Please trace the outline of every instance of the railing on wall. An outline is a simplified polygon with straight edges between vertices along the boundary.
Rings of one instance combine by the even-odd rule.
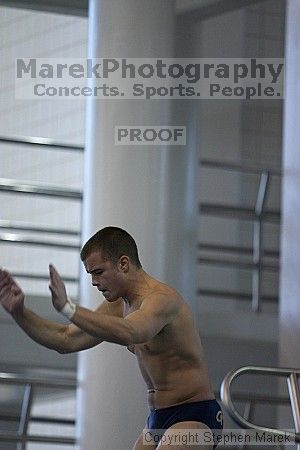
[[[31,225],[29,226],[17,221],[11,221],[0,219],[0,243],[15,245],[22,245],[69,250],[79,250],[81,246],[77,242],[80,236],[80,230],[73,230],[60,228],[46,227]],[[80,191],[54,186],[44,185],[40,183],[22,183],[16,180],[0,178],[0,192],[11,193],[19,195],[35,196],[75,201],[81,202],[83,193]],[[71,145],[57,141],[52,139],[36,137],[27,137],[15,138],[2,136],[0,139],[0,144],[3,143],[34,147],[56,151],[83,152],[85,147],[78,145]],[[13,272],[12,275],[19,278],[25,278],[33,280],[48,280],[48,274],[36,274],[29,272]],[[77,282],[80,280],[76,277],[63,277],[66,282]],[[69,239],[74,238],[76,242],[62,241],[64,237]],[[43,236],[38,238],[32,235],[33,233]],[[60,240],[55,240],[55,235],[59,236]],[[49,235],[54,236],[54,239],[49,239]]]
[[[300,370],[294,369],[285,369],[253,367],[246,367],[230,372],[223,381],[220,394],[216,391],[216,398],[221,398],[223,404],[232,419],[244,428],[250,428],[280,435],[286,431],[258,426],[252,423],[255,408],[259,405],[265,404],[272,405],[289,405],[292,398],[292,407],[295,424],[295,433],[289,432],[291,437],[300,443],[299,418],[299,407],[300,403],[299,392],[297,385],[297,379],[300,375]],[[0,422],[14,422],[18,424],[17,431],[8,433],[0,432],[0,443],[15,442],[18,446],[18,450],[26,450],[26,445],[31,442],[45,444],[50,443],[55,446],[76,445],[75,430],[76,418],[63,418],[58,414],[49,416],[33,414],[32,410],[38,389],[51,389],[56,395],[58,390],[71,392],[75,399],[76,385],[76,380],[62,377],[54,379],[31,377],[10,373],[0,373],[0,386],[20,386],[24,388],[20,413],[8,414],[0,409]],[[269,395],[256,395],[237,392],[231,394],[231,386],[234,379],[245,373],[258,373],[287,376],[290,395],[290,399],[283,397],[277,397]],[[34,434],[29,432],[30,424],[37,424],[67,426],[71,428],[73,436]],[[243,417],[238,413],[233,405],[235,401],[243,402],[245,405]],[[48,402],[51,406],[51,398]]]
[[[51,148],[54,150],[65,150],[73,152],[84,152],[84,147],[80,145],[71,144],[72,145],[61,142],[54,139],[39,137],[23,137],[15,138],[17,137],[0,136],[0,142],[19,145],[37,146],[43,148]]]
[[[278,273],[279,267],[279,252],[275,250],[263,250],[263,225],[265,222],[280,223],[280,212],[268,209],[266,209],[266,202],[271,177],[281,177],[281,171],[274,169],[270,170],[266,170],[253,166],[244,166],[223,161],[209,160],[202,159],[200,163],[202,167],[220,170],[233,171],[240,173],[255,174],[260,176],[256,203],[253,208],[212,203],[200,203],[200,213],[204,215],[243,220],[249,220],[253,222],[253,244],[252,248],[239,246],[211,244],[204,242],[198,244],[199,251],[214,253],[230,253],[236,256],[242,255],[247,256],[251,256],[251,261],[236,261],[232,259],[224,257],[206,256],[200,256],[197,261],[201,264],[236,268],[248,270],[252,272],[252,293],[240,292],[231,292],[228,290],[199,289],[197,294],[202,295],[225,298],[231,298],[251,300],[253,311],[260,311],[262,302],[277,302],[277,296],[262,295],[261,289],[262,279],[262,273],[265,271]],[[266,257],[275,259],[275,263],[267,263],[263,260]]]
[[[48,394],[60,392],[74,392],[75,398],[76,380],[68,378],[59,378],[49,379],[28,377],[10,373],[0,373],[0,386],[24,387],[20,412],[8,414],[6,410],[0,409],[0,423],[14,423],[18,426],[14,432],[0,431],[0,443],[15,443],[17,450],[25,450],[29,443],[40,443],[42,449],[42,444],[53,444],[55,448],[63,448],[67,445],[72,446],[76,445],[75,434],[75,419],[67,419],[59,416],[59,412],[54,416],[38,415],[33,413],[33,407],[40,391],[46,389]],[[27,224],[14,220],[7,220],[2,216],[0,220],[0,244],[15,246],[27,246],[65,250],[79,250],[80,230],[70,229],[60,227],[42,226],[33,223]],[[25,183],[15,180],[1,178],[0,183],[0,192],[22,196],[25,195],[33,198],[40,197],[51,199],[80,202],[82,201],[82,192],[58,186],[39,183]],[[50,139],[25,137],[21,138],[0,137],[0,144],[13,144],[14,146],[25,145],[31,148],[37,147],[41,150],[76,152],[83,152],[83,146],[70,145]],[[68,427],[68,435],[45,434],[29,432],[32,424],[43,424],[43,426],[56,425]],[[11,273],[16,277],[33,280],[48,280],[48,274],[39,274],[31,272],[15,272]],[[63,277],[66,282],[79,283],[78,277]],[[18,391],[14,389],[14,397]],[[69,426],[71,431],[71,438],[69,432]],[[48,403],[51,405],[51,398]],[[2,400],[0,396],[0,405]]]
[[[231,371],[226,376],[222,382],[220,396],[224,406],[229,414],[235,422],[243,428],[257,430],[275,436],[288,437],[297,443],[297,450],[300,450],[300,395],[298,382],[298,378],[300,378],[300,369],[288,368],[265,367],[251,366],[246,366]],[[291,407],[295,431],[286,430],[262,426],[251,422],[253,410],[250,409],[251,404],[249,404],[249,408],[243,417],[234,406],[231,390],[232,384],[234,380],[244,374],[265,375],[280,377],[285,377],[287,381],[289,396],[289,403]]]
[[[0,386],[20,386],[24,387],[24,391],[20,415],[8,415],[0,411],[0,421],[18,421],[18,428],[16,432],[0,432],[0,442],[13,442],[17,444],[17,450],[26,450],[26,444],[30,442],[35,443],[49,443],[62,446],[65,445],[76,445],[75,432],[74,430],[74,437],[59,435],[51,435],[33,434],[29,433],[29,425],[32,423],[37,423],[61,425],[67,425],[74,428],[75,424],[75,419],[67,419],[57,416],[56,417],[38,416],[32,414],[32,409],[36,396],[36,392],[38,388],[57,391],[73,391],[75,397],[76,381],[69,378],[52,378],[54,379],[28,377],[10,373],[0,373]]]
[[[259,312],[262,302],[277,302],[277,296],[271,295],[263,295],[261,291],[262,272],[269,272],[278,273],[279,252],[272,250],[263,250],[263,224],[267,222],[272,223],[280,223],[280,212],[266,209],[265,205],[269,187],[270,177],[281,175],[279,170],[263,170],[256,167],[245,167],[241,165],[223,161],[201,160],[201,166],[214,169],[256,174],[260,174],[260,180],[255,208],[249,208],[241,206],[207,203],[201,203],[200,207],[202,215],[236,218],[240,220],[249,220],[253,222],[253,248],[239,246],[219,245],[203,242],[197,246],[201,252],[209,252],[213,256],[201,255],[198,259],[199,263],[207,265],[237,268],[248,270],[252,272],[252,292],[232,292],[228,290],[220,290],[200,288],[197,294],[208,296],[237,299],[251,301],[253,310]],[[49,234],[67,238],[71,237],[78,238],[81,230],[71,230],[47,227],[29,226],[13,221],[0,220],[0,242],[15,245],[28,245],[69,250],[79,250],[79,244],[48,239]],[[21,183],[16,180],[2,179],[0,181],[0,192],[12,193],[20,195],[41,196],[81,202],[83,194],[79,191],[53,186],[47,186],[40,184]],[[15,138],[7,137],[0,137],[0,143],[33,146],[56,151],[84,152],[83,146],[65,144],[51,139],[30,137]],[[216,252],[237,255],[252,256],[250,261],[237,261],[224,257],[215,257]],[[15,277],[39,280],[48,280],[48,275],[28,273],[13,273]],[[22,232],[38,233],[48,237],[47,238],[25,237]],[[73,277],[64,277],[66,281],[77,282],[79,278]],[[272,258],[275,262],[267,263],[264,258]]]

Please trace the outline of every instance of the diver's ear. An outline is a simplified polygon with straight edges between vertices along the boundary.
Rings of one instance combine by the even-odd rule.
[[[122,273],[127,273],[129,271],[130,261],[128,256],[124,255],[123,255],[119,258],[118,265],[117,263],[119,271],[124,272]]]

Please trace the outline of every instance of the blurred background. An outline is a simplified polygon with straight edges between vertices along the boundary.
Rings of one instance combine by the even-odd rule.
[[[182,277],[188,279],[190,269],[193,273],[192,285],[194,297],[190,298],[203,342],[216,395],[227,371],[246,365],[276,366],[288,364],[282,358],[282,329],[280,325],[280,269],[282,261],[280,254],[282,203],[284,101],[280,100],[169,100],[169,117],[174,125],[180,124],[187,127],[187,145],[179,150],[171,174],[180,169],[185,160],[189,160],[182,199],[187,203],[181,206],[193,220],[192,230],[187,229],[184,235],[174,219],[170,229],[173,242],[189,242],[194,252],[183,269]],[[79,302],[81,270],[79,252],[82,241],[82,224],[85,220],[81,204],[85,195],[84,164],[87,129],[86,101],[82,99],[19,100],[15,98],[15,58],[86,58],[88,54],[89,19],[87,2],[62,0],[24,1],[0,1],[0,70],[1,76],[0,113],[0,264],[13,273],[26,294],[26,305],[49,320],[62,321],[51,305],[48,287],[48,263],[53,263],[64,277],[70,296]],[[173,56],[180,58],[285,58],[287,1],[283,0],[238,1],[228,0],[176,0],[172,5],[174,15],[172,37]],[[26,388],[6,383],[5,373],[13,374],[20,380],[52,379],[66,383],[68,387],[35,387],[31,415],[40,418],[27,423],[26,430],[35,434],[74,436],[76,374],[78,366],[77,355],[61,355],[41,347],[29,339],[17,326],[5,311],[0,310],[0,368],[5,382],[0,387],[1,431],[17,431]],[[243,411],[245,407],[244,394],[249,394],[253,402],[260,396],[279,396],[277,380],[252,377],[237,385],[236,395]],[[258,417],[267,426],[283,421],[292,429],[291,416],[286,405],[276,409],[268,398],[260,407]],[[36,449],[75,448],[72,440],[63,444],[0,442],[0,449]],[[46,415],[71,422],[57,425],[42,420]],[[147,251],[137,233],[142,257]],[[166,281],[173,281],[177,276],[166,271]],[[120,17],[128,2],[119,2]],[[178,286],[174,284],[185,296],[184,283]],[[160,40],[169,39],[161,29]],[[146,269],[151,272],[151,262],[146,261]],[[157,8],[157,2],[147,2]],[[144,214],[134,209],[133,214]],[[231,427],[235,425],[226,418]]]

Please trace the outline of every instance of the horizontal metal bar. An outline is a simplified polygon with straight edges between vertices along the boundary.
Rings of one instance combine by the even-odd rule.
[[[58,228],[53,228],[45,227],[30,225],[31,226],[21,224],[23,223],[4,220],[0,220],[0,229],[2,229],[14,231],[22,231],[39,233],[54,234],[73,236],[78,236],[78,238],[81,234],[80,231],[66,229]]]
[[[205,215],[225,218],[246,220],[253,221],[258,218],[256,217],[254,209],[239,206],[204,203],[200,203],[199,206],[200,214]],[[280,212],[273,210],[265,210],[261,216],[262,222],[280,223]]]
[[[69,0],[50,0],[41,2],[41,0],[0,0],[0,5],[8,7],[18,8],[39,11],[49,12],[57,14],[61,14],[79,16],[86,17],[88,14],[88,0],[72,0],[71,4]]]
[[[64,445],[75,445],[76,443],[76,439],[71,437],[58,436],[34,435],[18,436],[20,435],[9,433],[0,433],[0,442],[31,442],[48,443]]]
[[[200,159],[200,164],[202,167],[218,169],[222,170],[235,171],[243,173],[255,174],[258,175],[262,173],[263,171],[267,171],[270,175],[275,176],[281,176],[282,174],[281,170],[276,168],[270,168],[260,167],[248,165],[242,165],[237,163],[219,160]]]
[[[29,245],[56,248],[70,250],[78,250],[80,249],[80,245],[79,245],[68,243],[50,241],[35,239],[27,239],[20,236],[5,234],[0,234],[0,242],[3,242],[7,244],[22,245]]]
[[[215,266],[228,267],[235,268],[243,270],[253,270],[259,266],[253,262],[239,261],[221,258],[203,257],[199,257],[197,260],[199,264],[213,265]],[[279,266],[274,264],[274,265],[263,263],[259,265],[262,270],[273,272],[278,272]]]
[[[252,255],[253,253],[253,248],[251,247],[236,246],[232,245],[217,244],[205,242],[203,242],[198,244],[198,248],[199,250],[208,251],[230,253],[234,253],[246,255]],[[269,249],[265,249],[262,253],[262,256],[272,258],[279,258],[279,251]]]
[[[74,144],[69,144],[63,143],[53,139],[40,137],[26,137],[24,136],[16,138],[14,137],[10,137],[0,136],[0,142],[15,144],[27,145],[31,147],[33,146],[37,146],[45,148],[50,148],[58,150],[78,151],[83,152],[85,147],[80,145]]]
[[[68,189],[60,188],[52,186],[46,187],[42,185],[36,184],[31,184],[21,183],[17,180],[13,180],[0,178],[0,191],[14,193],[36,195],[43,196],[47,196],[60,198],[78,200],[82,200],[83,196],[82,192]]]
[[[252,300],[252,294],[249,293],[224,290],[217,290],[205,288],[199,288],[197,291],[197,295],[200,296],[204,296],[218,298],[232,299],[250,301]],[[278,296],[264,295],[263,294],[262,299],[264,302],[273,303],[278,303]]]
[[[77,380],[70,378],[39,378],[13,373],[4,372],[0,372],[0,383],[7,384],[21,385],[30,384],[34,386],[40,387],[44,387],[64,389],[75,389],[77,385]]]
[[[211,4],[205,5],[199,8],[194,8],[188,11],[184,11],[178,14],[181,19],[190,20],[196,22],[208,19],[214,17],[249,6],[266,1],[266,0],[217,0]]]
[[[67,426],[75,426],[76,422],[76,420],[74,419],[56,418],[52,417],[40,416],[31,416],[30,418],[30,422],[40,423],[44,423],[59,424]]]
[[[30,418],[30,422],[39,423],[55,424],[59,424],[67,426],[75,426],[76,422],[75,419],[70,419],[60,418],[41,416],[31,416]],[[20,418],[20,415],[12,414],[1,414],[0,412],[0,421],[15,422],[19,422]]]
[[[36,274],[23,272],[12,272],[12,276],[16,278],[25,279],[37,280],[44,281],[48,281],[49,279],[49,275]],[[79,283],[79,277],[70,277],[64,276],[62,277],[65,282],[75,283]]]
[[[248,373],[264,375],[266,374],[269,375],[289,377],[293,373],[296,377],[300,377],[300,368],[273,367],[274,366],[244,366],[233,370],[229,372],[226,377],[227,377],[228,381],[232,382],[236,378],[244,374],[250,374]]]
[[[251,393],[247,394],[239,393],[232,393],[232,399],[236,400],[237,401],[245,401],[249,400],[254,403],[257,404],[261,403],[262,404],[266,403],[269,404],[282,405],[286,405],[290,403],[289,398],[280,396],[276,397],[269,395],[262,395],[257,393],[253,394]]]

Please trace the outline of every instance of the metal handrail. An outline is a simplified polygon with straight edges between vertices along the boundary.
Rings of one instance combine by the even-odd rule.
[[[44,147],[42,148],[49,147],[59,150],[77,151],[84,152],[84,146],[73,144],[67,144],[53,139],[40,137],[31,137],[25,136],[17,138],[13,137],[6,136],[0,136],[0,142],[11,143],[19,145],[19,144],[24,145],[35,146]]]
[[[253,221],[256,217],[254,208],[233,205],[229,205],[212,203],[201,203],[199,206],[199,210],[202,215],[207,215],[225,218],[234,219],[236,218],[242,220],[249,221]],[[262,221],[270,223],[280,223],[280,212],[275,210],[270,209],[266,209],[262,215]]]
[[[23,224],[20,222],[11,221],[7,220],[0,220],[0,229],[8,230],[13,231],[20,231],[31,232],[51,234],[74,236],[80,237],[80,232],[75,230],[66,229],[58,228],[43,227],[41,226],[27,225]]]
[[[254,262],[250,262],[228,259],[230,258],[223,258],[199,257],[198,259],[198,263],[204,263],[208,265],[219,265],[223,267],[232,267],[241,269],[246,270],[258,270],[258,265],[260,271],[266,270],[272,272],[278,272],[280,266],[273,264],[268,264],[260,262],[261,263]]]
[[[30,422],[40,423],[55,424],[62,425],[75,426],[76,421],[74,420],[76,419],[69,419],[59,418],[44,416],[35,415],[31,415],[30,420]],[[11,422],[15,422],[20,420],[20,415],[14,414],[1,414],[0,412],[0,423],[2,419],[2,421]]]
[[[269,168],[267,169],[260,167],[248,165],[247,166],[239,164],[234,162],[230,162],[223,160],[218,160],[200,159],[200,163],[202,167],[239,172],[240,173],[244,173],[260,175],[262,172],[267,171],[273,176],[281,176],[282,174],[281,170],[277,168]]]
[[[290,405],[290,400],[287,396],[282,396],[266,394],[249,393],[247,394],[239,391],[232,393],[232,399],[235,401],[244,403],[243,417],[250,422],[253,418],[257,407],[259,405],[277,406],[281,406]],[[242,444],[236,448],[239,450],[244,450],[249,447],[247,447],[246,443],[240,443]],[[215,397],[218,399],[221,399],[220,392],[215,392]],[[279,448],[283,450],[285,448],[280,446]]]
[[[297,382],[297,378],[300,377],[300,369],[288,368],[265,367],[251,366],[246,366],[230,371],[225,377],[221,385],[220,394],[221,399],[227,411],[231,417],[236,423],[244,428],[261,431],[276,436],[287,436],[294,440],[298,443],[300,443],[300,400],[299,387]],[[231,386],[234,379],[246,373],[259,374],[277,376],[286,376],[289,389],[289,397],[293,415],[295,430],[295,432],[273,428],[266,427],[252,423],[239,414],[233,403],[231,392]],[[298,444],[299,449],[300,444]]]
[[[41,196],[48,196],[52,197],[68,199],[77,200],[82,200],[83,196],[81,191],[67,189],[62,187],[50,186],[46,186],[40,183],[33,184],[25,183],[20,183],[19,181],[10,179],[0,178],[0,191],[12,193],[25,194]]]
[[[257,268],[257,262],[234,260],[232,258],[233,254],[235,257],[240,255],[247,256],[253,255],[253,247],[242,247],[224,244],[218,244],[207,242],[200,242],[198,245],[198,249],[203,252],[210,253],[223,253],[232,256],[226,258],[202,256],[198,258],[198,262],[217,266],[237,268],[244,270],[252,270]],[[235,299],[240,300],[253,301],[253,293],[241,292],[225,290],[220,290],[205,288],[201,288],[197,290],[197,295],[204,296]],[[272,249],[261,249],[261,260],[260,264],[261,270],[264,270],[274,272],[278,272],[279,268],[278,262],[279,256],[279,252]],[[260,299],[263,303],[267,302],[278,303],[278,296],[264,295],[260,293]],[[263,258],[271,258],[276,261],[272,264],[266,264]]]
[[[8,233],[2,234],[0,232],[0,242],[3,242],[7,244],[22,245],[27,245],[47,247],[57,248],[69,250],[80,250],[80,245],[78,244],[68,243],[48,240],[34,239],[29,239],[22,236],[13,235]]]
[[[237,261],[227,257],[227,258],[201,256],[198,260],[199,263],[214,265],[220,265],[224,267],[232,267],[252,271],[252,295],[251,302],[253,311],[258,312],[261,310],[261,300],[262,296],[261,289],[261,279],[263,271],[278,272],[279,268],[278,262],[275,264],[268,264],[263,260],[263,256],[267,253],[262,250],[263,234],[263,225],[266,220],[280,222],[280,213],[276,211],[266,210],[265,206],[270,182],[270,176],[280,176],[282,171],[275,169],[271,170],[267,170],[254,166],[243,166],[239,164],[225,161],[211,160],[202,159],[199,163],[203,166],[209,168],[241,172],[251,174],[260,175],[260,179],[256,202],[254,209],[247,208],[239,206],[216,204],[199,204],[200,212],[204,214],[220,216],[224,218],[229,217],[232,219],[233,212],[236,218],[253,221],[253,235],[252,262],[244,261]],[[244,249],[239,251],[232,246],[227,248],[223,244],[218,249],[224,252],[232,251],[236,253],[246,254],[247,253]],[[216,250],[216,245],[213,249],[206,246],[206,250]]]
[[[0,233],[0,243],[18,245],[28,245],[69,250],[80,250],[80,245],[75,242],[62,242],[48,239],[31,237],[13,233],[14,231],[23,232],[50,234],[56,234],[75,237],[80,237],[80,231],[21,224],[21,223],[4,220],[0,220],[0,229],[8,231],[10,233]],[[15,180],[0,178],[0,192],[41,196],[70,200],[81,201],[83,197],[82,191],[79,191],[57,186],[51,186],[40,183],[32,183],[22,182]],[[6,136],[0,136],[0,143],[12,144],[43,148],[51,148],[51,150],[74,151],[84,152],[84,147],[80,145],[68,144],[53,139],[38,137],[21,137],[17,138]],[[48,280],[48,275],[20,272],[14,272],[13,277],[35,280]],[[79,281],[78,277],[64,277],[65,282],[78,283]]]
[[[262,262],[262,251],[261,247],[262,233],[262,222],[268,220],[276,222],[280,217],[278,211],[264,211],[264,205],[268,186],[269,174],[280,176],[281,172],[276,169],[265,171],[261,174],[260,187],[256,204],[255,210],[247,208],[230,205],[218,205],[202,204],[201,209],[203,214],[212,213],[226,217],[234,212],[241,218],[254,221],[253,262],[251,263],[243,261],[237,262],[226,259],[206,258],[199,258],[199,262],[210,264],[235,267],[238,265],[241,269],[252,270],[253,275],[252,280],[252,307],[255,311],[259,311],[261,294],[260,290],[262,270],[274,271],[278,271],[277,265],[267,264]],[[34,184],[20,183],[16,180],[0,179],[0,191],[24,194],[56,197],[60,198],[82,200],[83,196],[82,192],[51,186],[47,186],[40,184]],[[66,144],[52,139],[37,137],[24,137],[16,138],[0,136],[0,143],[21,144],[33,146],[39,146],[43,148],[49,147],[60,150],[69,150],[84,151],[84,147],[79,145]],[[9,244],[42,246],[56,248],[78,250],[81,246],[71,243],[66,243],[40,239],[30,239],[19,236],[14,236],[6,234],[0,234],[0,241]],[[207,160],[201,159],[202,166],[225,170],[232,170],[240,172],[255,174],[261,173],[261,168],[253,166],[245,166],[227,161]],[[2,225],[0,220],[0,228],[11,229],[26,231],[49,232],[53,233],[62,231],[65,234],[74,234],[74,232],[69,233],[65,230],[58,230],[44,229],[40,227],[22,227],[18,226],[12,227],[7,224]],[[18,277],[37,279],[48,279],[42,275],[27,274],[23,273]]]
[[[0,433],[0,442],[12,442],[26,444],[26,442],[31,442],[48,443],[64,445],[76,445],[76,439],[74,438],[62,436],[32,435],[31,434],[26,436],[25,437],[10,433]]]
[[[15,433],[0,432],[0,442],[14,442],[19,444],[21,449],[25,450],[27,442],[31,442],[50,443],[64,445],[76,445],[76,439],[72,437],[62,436],[52,436],[28,434],[28,426],[32,419],[31,411],[35,389],[38,387],[68,390],[75,390],[77,385],[76,380],[68,378],[54,378],[50,379],[30,377],[11,373],[0,373],[0,384],[23,386],[25,387],[19,424],[18,431]],[[53,418],[42,417],[42,421],[53,423],[53,421],[58,424],[66,424],[65,419]],[[75,424],[75,421],[68,420],[67,426]]]
[[[42,378],[6,372],[0,372],[0,384],[17,385],[33,384],[36,387],[50,387],[64,389],[72,389],[76,388],[76,380],[71,378],[61,377],[62,378],[57,377],[49,378]]]
[[[201,288],[197,290],[197,295],[218,298],[224,298],[240,300],[251,301],[252,297],[252,294],[250,293],[238,291],[223,290],[219,290],[207,288]],[[269,295],[262,295],[262,298],[264,302],[273,303],[278,303],[278,298],[277,296]]]
[[[209,242],[199,242],[198,245],[199,250],[210,251],[222,251],[223,253],[227,253],[247,255],[252,255],[253,253],[253,247],[238,246],[223,244],[217,244]],[[271,249],[262,249],[262,256],[264,256],[268,258],[274,258],[278,259],[279,257],[279,251]]]
[[[48,281],[49,279],[49,274],[44,274],[46,275],[41,274],[22,272],[18,272],[12,271],[11,274],[14,278],[28,279],[39,281]],[[77,277],[63,276],[63,280],[66,282],[73,283],[79,283],[79,278]]]
[[[236,392],[232,394],[232,398],[237,401],[250,401],[255,403],[255,404],[259,403],[263,404],[268,403],[266,404],[283,405],[289,405],[290,403],[290,399],[286,397],[280,396],[274,396],[263,394],[247,394],[243,392]],[[215,392],[216,398],[221,398],[220,396],[220,392]]]

